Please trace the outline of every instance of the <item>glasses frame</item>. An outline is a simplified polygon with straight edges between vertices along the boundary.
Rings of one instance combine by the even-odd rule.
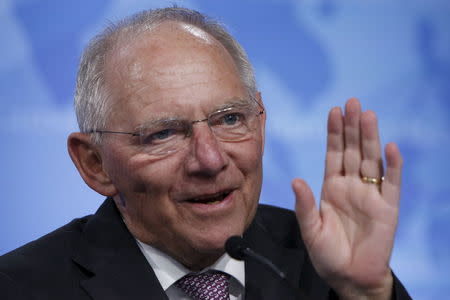
[[[141,137],[142,133],[137,131],[135,132],[118,131],[110,130],[104,130],[92,129],[86,132],[89,134],[95,134],[93,133],[106,134],[115,134],[130,135],[136,137]],[[202,119],[195,120],[189,121],[191,125],[195,125],[194,124],[208,121],[212,115],[220,113],[225,112],[232,109],[234,107],[226,107],[228,108],[221,109],[213,112],[209,114],[206,118]],[[265,113],[265,110],[263,106],[262,106],[260,102],[253,98],[252,99],[260,108],[261,109],[257,112],[257,116],[259,116]],[[188,137],[193,133],[191,132],[193,127],[191,126],[191,130],[187,132],[186,137]],[[209,122],[208,125],[209,127]]]

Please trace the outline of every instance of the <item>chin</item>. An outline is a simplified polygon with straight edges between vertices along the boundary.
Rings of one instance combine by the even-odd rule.
[[[211,253],[218,254],[222,255],[225,251],[224,251],[225,243],[229,237],[236,235],[242,235],[243,231],[243,228],[226,228],[229,230],[224,230],[221,228],[223,230],[211,230],[203,233],[194,240],[192,241],[195,246],[194,247],[198,252],[206,254]]]
[[[224,245],[229,236],[221,238],[204,240],[197,240],[195,245],[193,245],[193,251],[190,255],[185,255],[184,258],[189,257],[189,261],[185,261],[184,264],[185,266],[194,271],[198,271],[210,266],[216,262],[225,252]]]

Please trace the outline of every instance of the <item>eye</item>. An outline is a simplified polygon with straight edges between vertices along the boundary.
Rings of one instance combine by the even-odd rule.
[[[148,133],[143,135],[142,138],[141,142],[144,144],[157,144],[169,141],[181,133],[180,132],[179,130],[174,128],[167,128],[162,130],[155,132]]]
[[[162,140],[169,138],[172,134],[174,134],[176,130],[172,129],[166,129],[162,130],[153,134],[151,139]]]
[[[246,117],[244,113],[237,111],[232,111],[234,112],[229,112],[219,115],[215,122],[212,123],[215,125],[227,127],[233,127],[244,125],[246,121]]]
[[[226,125],[234,125],[242,119],[240,115],[241,114],[235,113],[230,113],[223,116],[222,122]]]

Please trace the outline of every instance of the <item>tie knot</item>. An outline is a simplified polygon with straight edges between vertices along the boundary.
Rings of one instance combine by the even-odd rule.
[[[229,276],[228,274],[216,271],[212,272],[208,272],[197,274],[191,274],[185,275],[174,284],[189,296],[196,300],[229,300]]]

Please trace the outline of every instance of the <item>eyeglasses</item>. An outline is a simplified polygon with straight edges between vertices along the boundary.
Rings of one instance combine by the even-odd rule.
[[[198,123],[206,122],[217,139],[228,142],[238,142],[246,140],[253,137],[253,133],[258,126],[258,117],[264,113],[264,109],[257,101],[259,108],[248,103],[234,104],[209,114],[206,119],[192,120],[185,120],[174,118],[153,121],[139,127],[137,131],[133,132],[128,132],[105,130],[91,130],[87,133],[114,134],[119,134],[130,135],[138,138],[143,151],[152,156],[163,156],[177,151],[188,145],[189,138],[192,134],[194,125]]]

